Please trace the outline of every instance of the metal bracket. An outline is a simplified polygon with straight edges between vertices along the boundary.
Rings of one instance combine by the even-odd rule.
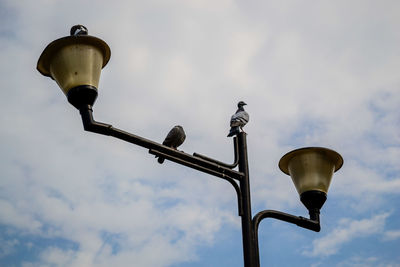
[[[162,157],[169,160],[186,166],[209,174],[218,177],[227,181],[233,186],[235,190],[237,195],[238,205],[238,214],[240,217],[243,213],[242,204],[242,196],[240,188],[237,182],[231,177],[223,172],[214,171],[202,166],[195,163],[189,162],[174,156],[152,149],[150,149],[149,152],[151,154]]]
[[[296,216],[282,212],[273,210],[265,210],[260,212],[255,215],[252,221],[253,225],[255,248],[256,258],[258,262],[257,265],[259,267],[260,265],[259,249],[258,238],[258,230],[259,224],[263,219],[268,218],[272,218],[291,223],[303,228],[305,228],[317,232],[319,232],[321,228],[320,227],[319,211],[310,212],[310,219],[305,218],[300,216]]]
[[[130,143],[149,149],[149,153],[154,155],[161,156],[174,162],[184,165],[193,169],[213,175],[226,180],[234,186],[238,199],[238,212],[240,217],[243,213],[242,196],[241,190],[235,179],[240,181],[244,178],[244,173],[237,171],[231,169],[237,165],[238,158],[237,154],[237,137],[234,138],[235,159],[235,163],[231,165],[226,164],[210,158],[194,153],[198,156],[194,156],[171,148],[147,139],[121,130],[113,127],[112,125],[94,121],[92,106],[88,105],[80,106],[80,112],[82,119],[84,130],[96,133],[115,137]]]
[[[201,158],[208,161],[213,162],[219,165],[232,169],[236,167],[238,165],[239,161],[238,142],[237,136],[233,138],[234,142],[234,163],[232,164],[223,163],[223,162],[213,159],[198,153],[193,153],[193,156]]]

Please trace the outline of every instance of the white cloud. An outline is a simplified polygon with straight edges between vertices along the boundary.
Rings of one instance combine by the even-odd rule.
[[[0,238],[0,259],[6,256],[15,252],[15,248],[18,244],[19,246],[19,241],[16,239],[4,240],[6,239]]]
[[[349,259],[346,259],[346,261],[341,262],[336,266],[346,267],[344,266],[351,267],[364,267],[371,266],[369,267],[378,266],[388,266],[386,265],[379,265],[379,258],[375,257],[360,257],[356,256]]]
[[[25,229],[31,232],[38,232],[38,229],[42,226],[41,222],[31,217],[31,214],[27,213],[26,207],[19,208],[14,206],[10,203],[8,201],[0,200],[0,214],[2,214],[5,216],[1,216],[0,223],[7,225],[12,225],[19,228]]]
[[[392,230],[384,232],[383,240],[384,239],[386,241],[391,241],[396,240],[400,238],[400,230]]]
[[[342,219],[339,224],[339,226],[331,231],[331,232],[320,238],[315,239],[312,244],[312,249],[304,251],[303,253],[308,256],[319,257],[330,256],[335,254],[339,251],[341,246],[346,243],[350,242],[356,238],[366,237],[380,233],[383,231],[386,220],[390,214],[388,213],[382,213],[374,216],[368,219],[357,220],[349,219]]]
[[[76,255],[76,252],[72,250],[62,250],[56,247],[50,247],[43,251],[40,256],[42,266],[71,266],[71,263]]]
[[[365,216],[367,208],[375,211],[387,202],[387,195],[399,195],[400,126],[398,114],[400,103],[398,70],[399,66],[398,3],[388,1],[384,3],[339,1],[318,3],[253,1],[244,3],[232,1],[119,1],[117,5],[109,1],[96,1],[96,9],[92,2],[38,0],[33,2],[1,0],[0,53],[4,63],[0,67],[1,144],[0,163],[0,221],[2,225],[47,238],[61,237],[79,245],[76,251],[50,247],[41,254],[42,264],[125,266],[134,260],[142,266],[163,266],[195,258],[198,245],[212,245],[222,227],[231,227],[240,234],[234,190],[225,182],[170,163],[159,166],[145,150],[111,138],[83,132],[78,112],[70,106],[54,82],[41,76],[35,69],[36,60],[47,43],[68,34],[69,27],[77,23],[86,24],[90,33],[103,39],[111,46],[112,58],[103,71],[95,111],[95,118],[120,128],[161,142],[171,126],[181,122],[189,136],[182,148],[189,153],[198,152],[229,162],[233,160],[231,140],[225,138],[230,117],[238,100],[246,100],[251,118],[247,126],[253,205],[262,208],[292,209],[301,205],[289,177],[281,173],[277,167],[278,160],[285,153],[300,146],[319,145],[334,148],[345,157],[345,166],[334,177],[330,193],[343,196],[342,203],[357,211],[348,221],[344,221],[326,238],[317,239],[308,255],[320,254],[323,247],[331,254],[339,250],[341,245],[358,237],[380,232],[387,215],[383,214],[362,221],[359,216]],[[113,240],[122,248],[113,254],[113,246],[102,237],[104,232],[120,237]],[[384,233],[384,240],[397,240],[398,233],[395,229]]]
[[[389,262],[382,261],[378,256],[360,257],[362,256],[355,256],[338,263],[336,266],[341,267],[399,267],[400,265],[400,264],[391,261]]]

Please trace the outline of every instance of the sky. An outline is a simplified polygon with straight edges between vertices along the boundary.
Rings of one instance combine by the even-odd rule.
[[[70,26],[81,23],[87,27],[90,34],[106,41],[111,49],[111,59],[102,71],[94,113],[96,120],[161,143],[172,126],[179,124],[185,128],[187,139],[180,149],[190,154],[197,152],[230,164],[233,160],[232,138],[227,138],[230,118],[240,100],[246,101],[250,120],[246,127],[253,215],[265,209],[274,209],[300,216],[307,216],[308,212],[302,204],[290,178],[279,170],[278,162],[285,153],[301,147],[320,146],[336,150],[344,159],[344,165],[333,177],[327,201],[321,211],[321,232],[316,233],[280,221],[266,220],[260,224],[259,235],[261,266],[400,266],[400,30],[400,1],[295,1],[172,0],[154,1],[0,0],[0,125],[0,266],[125,266],[172,267],[243,266],[240,218],[237,214],[235,190],[226,181],[168,161],[161,166],[146,149],[113,138],[84,131],[78,111],[70,105],[56,83],[36,70],[37,59],[50,41],[69,35]]]

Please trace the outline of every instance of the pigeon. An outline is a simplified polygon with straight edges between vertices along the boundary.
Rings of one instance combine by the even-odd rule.
[[[81,25],[75,25],[71,28],[70,33],[71,36],[84,35],[88,35],[88,30],[85,26]]]
[[[181,145],[185,140],[186,136],[182,126],[178,125],[172,128],[166,137],[162,144],[166,146],[170,147],[174,149],[178,149],[176,148]],[[163,163],[165,159],[161,157],[158,157],[158,161],[161,165]]]
[[[243,106],[248,104],[244,103],[246,102],[240,101],[238,104],[238,109],[234,115],[232,115],[230,122],[230,126],[231,128],[229,133],[227,137],[231,137],[241,132],[239,131],[242,130],[243,132],[243,127],[246,125],[249,120],[249,116],[247,112],[244,110]]]

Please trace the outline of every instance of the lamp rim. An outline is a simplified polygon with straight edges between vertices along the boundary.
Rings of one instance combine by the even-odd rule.
[[[307,152],[315,152],[324,154],[331,158],[334,163],[335,167],[334,173],[335,172],[341,168],[344,162],[344,161],[341,155],[335,151],[327,148],[321,147],[305,147],[303,148],[296,149],[285,154],[280,160],[278,165],[281,171],[288,175],[290,175],[289,170],[289,163],[292,158],[300,154]]]
[[[76,36],[68,36],[60,38],[54,41],[47,45],[47,46],[43,51],[38,60],[37,65],[37,69],[42,75],[46,76],[51,77],[50,68],[51,59],[56,51],[65,46],[81,44],[92,45],[100,49],[103,55],[103,61],[102,68],[107,64],[109,60],[111,55],[111,51],[107,43],[99,38],[93,36],[87,35],[78,35]]]

